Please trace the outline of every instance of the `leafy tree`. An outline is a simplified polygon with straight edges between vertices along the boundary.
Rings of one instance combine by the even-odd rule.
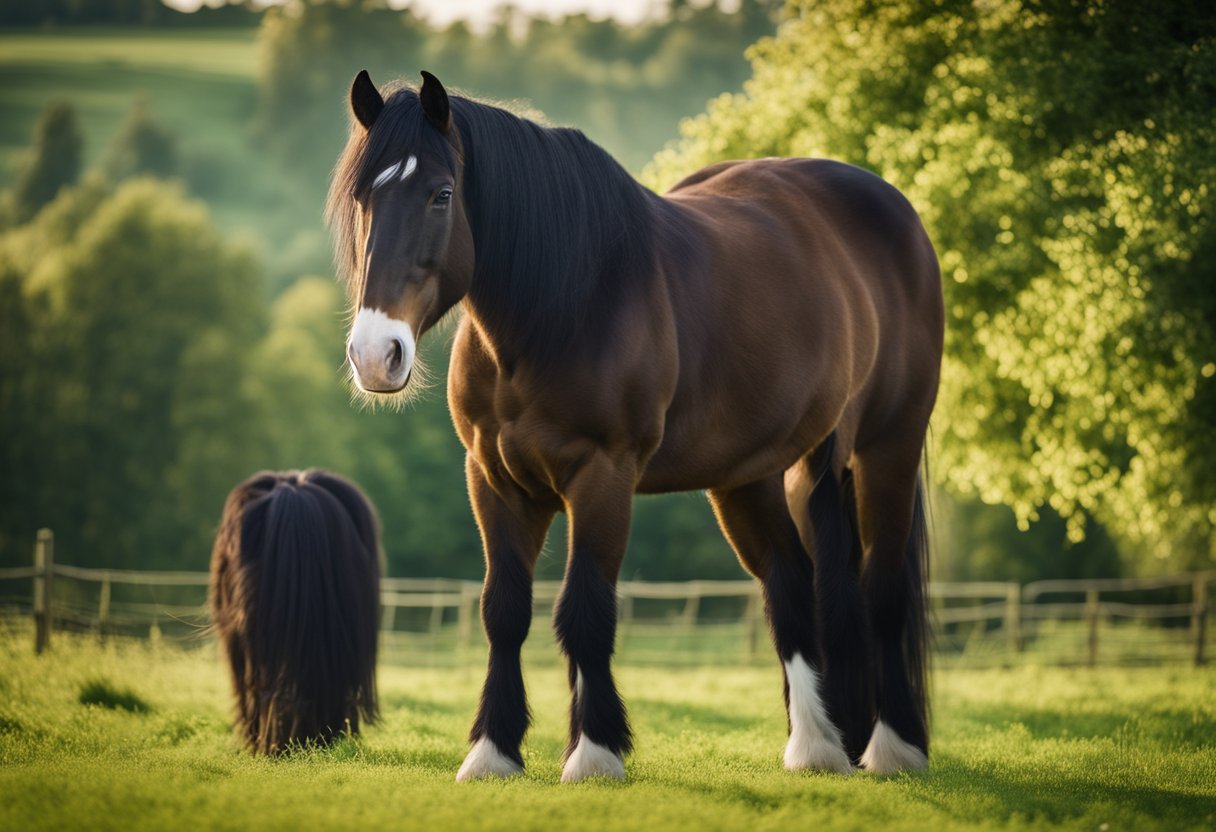
[[[178,174],[177,136],[152,118],[146,102],[140,101],[131,110],[124,125],[108,150],[103,165],[105,172],[116,181],[142,175],[168,179]]]
[[[56,103],[47,107],[36,125],[33,146],[27,159],[19,172],[14,190],[14,201],[18,221],[28,220],[55,197],[62,187],[75,183],[80,177],[82,161],[83,140],[73,107],[65,103]]]
[[[1023,528],[1047,505],[1067,520],[1069,539],[1080,540],[1088,515],[1176,566],[1212,561],[1216,536],[1216,286],[1209,277],[1216,238],[1211,182],[1216,178],[1216,18],[1199,2],[1079,4],[1014,0],[877,3],[867,0],[795,2],[779,34],[752,48],[753,77],[739,94],[722,96],[700,117],[685,124],[682,141],[657,156],[647,175],[658,186],[717,159],[772,155],[828,155],[870,168],[902,188],[922,214],[942,258],[949,318],[943,383],[937,418],[937,471],[954,492],[1012,506]]]
[[[1,473],[4,493],[18,493],[21,511],[5,516],[4,538],[29,541],[38,525],[53,526],[72,561],[121,567],[177,564],[184,549],[194,553],[190,565],[205,565],[206,541],[185,547],[182,535],[198,529],[199,500],[182,486],[210,482],[210,471],[240,471],[241,412],[223,392],[239,388],[243,371],[240,360],[257,331],[261,297],[255,266],[247,254],[222,242],[201,205],[185,199],[178,188],[148,180],[132,180],[111,192],[97,179],[63,193],[31,225],[10,233],[0,243],[0,273],[16,276],[26,312],[23,343],[2,388],[17,404],[21,426],[17,441],[36,449],[36,460],[23,459]],[[213,452],[183,457],[183,439],[197,438],[210,428]],[[193,414],[185,425],[181,413]]]

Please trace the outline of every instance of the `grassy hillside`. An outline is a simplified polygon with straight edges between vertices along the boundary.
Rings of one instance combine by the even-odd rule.
[[[39,114],[50,101],[67,101],[75,108],[85,140],[85,166],[98,164],[135,103],[146,102],[153,118],[173,132],[178,141],[180,174],[193,194],[206,200],[221,230],[247,239],[262,255],[277,286],[303,272],[328,268],[328,248],[321,224],[319,190],[323,188],[329,171],[309,171],[295,182],[250,142],[250,122],[256,103],[256,46],[254,30],[192,30],[188,31],[97,28],[43,32],[0,30],[0,188],[10,184]]]
[[[1216,809],[1216,676],[1212,670],[1154,669],[948,671],[936,677],[935,757],[929,772],[887,779],[787,773],[779,767],[785,729],[778,668],[656,670],[624,667],[619,675],[639,739],[626,784],[591,782],[572,787],[557,783],[566,721],[565,673],[556,667],[526,669],[536,721],[525,749],[528,772],[515,780],[457,786],[453,781],[481,679],[481,668],[380,670],[384,720],[361,740],[279,761],[251,760],[235,750],[227,725],[227,684],[213,647],[191,651],[140,642],[100,648],[90,640],[57,639],[53,652],[35,659],[26,639],[0,638],[0,829],[136,829],[187,828],[651,829],[1016,829],[1210,829]]]
[[[251,114],[254,102],[255,43],[253,30],[188,31],[125,29],[82,29],[47,33],[0,30],[0,149],[0,182],[10,182],[14,159],[28,143],[36,119],[48,100],[68,100],[76,107],[87,141],[86,160],[95,162],[135,102],[143,95],[156,115],[179,134],[186,148],[232,149],[244,145],[244,125]]]

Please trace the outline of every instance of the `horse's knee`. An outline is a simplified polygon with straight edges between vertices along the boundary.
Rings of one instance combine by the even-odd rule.
[[[481,615],[487,638],[492,648],[515,649],[521,647],[529,632],[532,615],[532,578],[530,573],[519,559],[509,554],[495,560],[484,587],[481,602]]]
[[[554,628],[559,643],[565,654],[578,665],[602,662],[613,653],[617,613],[615,587],[602,574],[594,564],[575,557],[571,563],[554,614]]]

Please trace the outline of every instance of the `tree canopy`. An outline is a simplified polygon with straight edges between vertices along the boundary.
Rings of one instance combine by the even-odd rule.
[[[740,93],[722,96],[682,127],[682,139],[655,158],[646,177],[660,187],[713,160],[770,155],[830,156],[872,169],[902,189],[918,209],[937,247],[943,268],[948,316],[946,359],[935,428],[935,472],[954,492],[1012,506],[1024,527],[1047,505],[1065,517],[1071,539],[1083,538],[1087,515],[1176,566],[1212,560],[1216,509],[1216,284],[1211,279],[1216,234],[1212,187],[1216,172],[1216,19],[1201,1],[1177,0],[1149,5],[1129,0],[1097,4],[1026,0],[874,2],[870,0],[794,1],[779,32],[750,49],[753,74]]]

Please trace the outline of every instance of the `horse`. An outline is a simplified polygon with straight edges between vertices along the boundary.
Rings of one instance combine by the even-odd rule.
[[[358,734],[360,725],[378,718],[375,676],[380,598],[379,525],[372,505],[354,483],[323,470],[260,472],[235,487],[228,495],[212,553],[209,599],[213,625],[229,664],[236,703],[236,724],[244,745],[255,754],[276,755],[300,746],[328,744],[340,736]]]
[[[516,774],[525,767],[520,747],[530,721],[519,657],[531,621],[533,569],[556,511],[566,512],[569,526],[565,573],[552,624],[568,665],[570,723],[561,781],[623,776],[633,734],[611,670],[617,616],[615,586],[627,546],[633,494],[706,489],[720,527],[746,570],[759,581],[783,674],[789,728],[783,763],[791,770],[892,772],[926,766],[929,742],[926,678],[926,538],[921,466],[925,437],[939,382],[945,317],[938,261],[917,213],[895,188],[870,172],[830,160],[776,158],[723,162],[693,173],[661,197],[640,185],[611,156],[575,129],[549,127],[447,90],[426,71],[420,88],[394,83],[381,91],[362,70],[350,86],[350,136],[332,174],[326,209],[338,268],[352,301],[347,357],[355,385],[367,394],[399,399],[412,393],[418,340],[459,304],[463,309],[453,343],[446,393],[454,426],[467,452],[464,473],[487,564],[480,612],[489,647],[487,674],[457,781]]]

